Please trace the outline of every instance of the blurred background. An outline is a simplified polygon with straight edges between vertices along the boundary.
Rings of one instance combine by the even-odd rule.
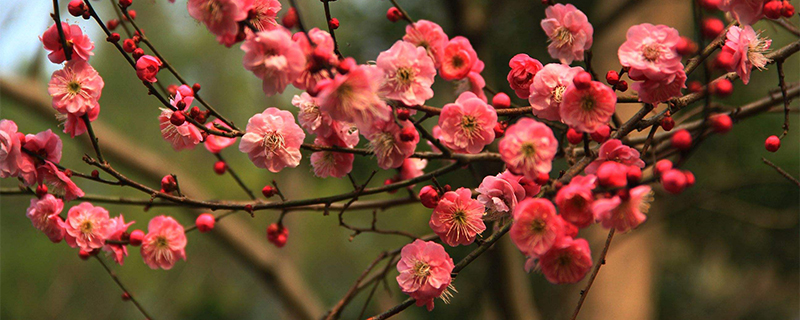
[[[767,136],[780,133],[783,113],[773,111],[734,125],[732,133],[709,138],[684,166],[697,176],[697,185],[680,196],[666,195],[659,186],[646,223],[633,232],[616,236],[580,319],[797,319],[800,300],[798,210],[800,191],[760,160],[764,156],[796,177],[800,174],[800,118],[792,112],[791,129],[778,153],[767,153],[762,143]],[[291,212],[284,221],[290,232],[288,244],[279,251],[266,242],[265,227],[276,220],[279,212],[238,213],[222,221],[211,234],[189,233],[186,262],[178,262],[171,271],[149,270],[134,247],[123,266],[111,266],[155,319],[292,319],[305,312],[318,319],[338,301],[377,254],[403,246],[409,239],[391,235],[362,234],[350,240],[351,232],[338,226],[336,215],[325,216],[318,212]],[[132,303],[120,300],[121,291],[95,260],[81,261],[76,250],[63,243],[54,245],[25,218],[29,196],[1,196],[0,209],[0,319],[142,319]],[[185,192],[198,198],[246,200],[246,196],[228,175],[218,176],[211,170],[216,159],[202,147],[176,153],[161,139],[157,119],[159,106],[94,22],[73,18],[66,13],[66,1],[62,1],[62,19],[79,24],[96,45],[91,62],[105,80],[100,118],[94,123],[103,148],[116,150],[109,161],[125,175],[156,188],[162,175],[176,172]],[[292,87],[280,96],[264,97],[258,79],[241,67],[242,52],[237,46],[226,48],[186,12],[186,1],[135,0],[136,20],[156,47],[190,83],[201,83],[204,98],[239,126],[270,105],[295,112],[289,100],[300,91]],[[505,239],[463,271],[454,283],[458,291],[448,306],[438,300],[432,313],[416,306],[398,315],[397,319],[562,319],[570,317],[585,281],[572,285],[551,285],[540,275],[523,272],[524,257]],[[52,24],[50,1],[3,0],[0,15],[0,78],[0,117],[16,121],[22,132],[35,133],[49,128],[59,133],[65,143],[62,164],[85,172],[92,171],[80,158],[91,151],[84,136],[71,140],[58,126],[45,88],[52,72],[60,68],[49,62],[37,37]],[[487,66],[483,74],[489,86],[506,92],[518,102],[505,81],[510,57],[523,52],[545,63],[553,62],[546,51],[546,38],[539,25],[545,11],[540,1],[480,0],[398,0],[412,18],[437,21],[449,36],[467,36]],[[600,74],[620,68],[616,53],[629,26],[646,22],[671,26],[693,37],[692,1],[611,1],[571,1],[594,23],[594,69]],[[404,35],[405,23],[390,23],[385,17],[390,1],[342,0],[331,3],[331,12],[342,24],[336,32],[341,52],[364,64]],[[239,172],[254,191],[276,179],[289,200],[337,194],[353,188],[346,179],[317,179],[312,174],[306,151],[300,167],[275,174],[257,168],[234,146],[222,152],[231,167]],[[428,235],[430,211],[419,205],[408,205],[377,213],[379,228],[402,229],[417,235]],[[773,66],[754,74],[749,87],[737,81],[734,95],[716,102],[735,107],[757,99],[777,88],[777,72]],[[198,211],[158,207],[145,211],[139,206],[104,205],[113,214],[137,221],[131,229],[144,229],[151,216],[170,214],[186,225],[192,223]],[[396,286],[394,265],[389,268],[387,286],[379,285],[364,317],[384,311],[407,297]],[[319,1],[298,0],[307,27],[325,27],[324,9]],[[147,197],[135,190],[77,181],[85,193],[143,198]],[[797,39],[775,25],[764,21],[753,26],[774,40],[773,49]],[[454,85],[437,79],[430,105],[441,106],[454,100]],[[590,241],[596,261],[607,231],[596,225],[580,232]],[[453,173],[439,179],[456,187],[476,187],[480,183],[469,174]],[[352,175],[363,182],[375,166],[375,159],[358,157]],[[352,225],[368,227],[372,218],[371,211],[348,211],[344,218]],[[367,288],[343,312],[342,319],[357,318],[371,287]],[[798,56],[786,61],[787,83],[798,82]],[[103,19],[115,18],[110,1],[94,1],[94,5]],[[394,175],[394,171],[380,171],[370,185],[375,186]],[[624,120],[640,105],[622,104],[618,106]],[[472,248],[447,248],[457,262]],[[497,172],[498,168],[487,165],[474,168],[482,175]],[[163,71],[159,78],[164,84],[177,83],[171,75]],[[300,297],[301,306],[286,306],[287,297]],[[3,189],[17,187],[16,180],[0,180]],[[364,197],[370,199],[406,196],[402,193]],[[566,168],[564,160],[557,161],[553,172]],[[431,161],[428,170],[444,165]]]

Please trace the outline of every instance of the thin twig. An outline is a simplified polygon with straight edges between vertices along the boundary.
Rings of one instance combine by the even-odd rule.
[[[100,257],[96,256],[95,257],[97,260],[103,267],[112,278],[122,291],[127,294],[130,299],[141,313],[148,319],[153,319],[153,317],[149,315],[136,299],[133,294],[129,292],[117,276],[107,265]]]
[[[66,61],[70,61],[72,56],[72,46],[69,46],[67,43],[64,32],[60,17],[60,10],[58,0],[53,0],[54,17],[52,16],[55,22],[59,36],[59,39],[62,45],[62,48],[64,52]]]
[[[571,318],[573,320],[577,319],[577,317],[592,285],[598,274],[600,267],[605,264],[605,259],[611,242],[615,232],[614,227],[609,230],[608,236],[603,249],[586,286],[580,293],[580,298]]]
[[[765,158],[762,157],[762,161],[766,164],[773,168],[780,174],[795,184],[800,187],[800,181],[794,177],[792,176],[787,172],[773,163]]]

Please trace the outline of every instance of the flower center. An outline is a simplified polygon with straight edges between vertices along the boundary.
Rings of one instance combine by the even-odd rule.
[[[565,93],[566,87],[566,86],[559,85],[554,88],[552,92],[553,101],[558,104],[562,103],[563,95],[564,91]]]
[[[397,69],[396,78],[399,84],[405,86],[411,84],[414,78],[414,72],[411,68],[405,67]]]
[[[532,222],[531,226],[531,230],[535,233],[537,234],[541,233],[546,230],[546,225],[544,221],[540,219],[537,219]]]
[[[91,221],[85,221],[81,223],[80,227],[80,231],[84,234],[91,234],[93,229],[93,225]]]
[[[595,106],[595,99],[590,95],[586,95],[582,98],[581,105],[581,109],[588,112],[589,111],[593,110]]]
[[[559,266],[565,267],[571,265],[572,260],[569,255],[565,254],[564,254],[560,256],[559,257],[557,262]]]
[[[413,268],[413,272],[415,277],[418,278],[425,278],[429,276],[431,272],[431,266],[428,264],[422,261],[416,261],[416,262]]]
[[[155,240],[155,246],[160,249],[165,249],[169,247],[169,244],[167,238],[163,236],[157,236]]]
[[[382,158],[388,157],[391,153],[395,146],[395,141],[394,137],[391,133],[385,132],[380,132],[375,134],[370,142],[370,147],[371,151],[377,155],[379,155],[379,159]]]
[[[79,82],[72,80],[74,81],[70,81],[67,85],[67,89],[69,93],[74,94],[79,94],[81,91],[82,86],[81,85]]]
[[[453,213],[453,221],[459,224],[466,224],[466,213],[462,210],[458,210]]]
[[[211,0],[206,2],[206,10],[208,14],[209,17],[213,20],[217,22],[221,21],[224,16],[222,12],[222,7],[218,2],[214,0]]]
[[[279,149],[283,149],[285,141],[283,136],[276,132],[272,131],[267,133],[264,138],[262,143],[266,154],[272,153]]]
[[[521,151],[523,155],[525,158],[529,158],[534,156],[536,152],[536,150],[535,146],[531,143],[526,143],[521,146]]]
[[[661,50],[660,46],[656,45],[646,45],[642,50],[642,55],[645,60],[649,62],[656,62],[661,54]]]
[[[574,36],[572,32],[568,29],[562,26],[556,29],[553,36],[552,41],[555,42],[556,46],[560,48],[570,46],[574,43]]]
[[[478,121],[474,116],[468,115],[462,116],[461,127],[464,131],[470,132],[475,130],[478,126]]]

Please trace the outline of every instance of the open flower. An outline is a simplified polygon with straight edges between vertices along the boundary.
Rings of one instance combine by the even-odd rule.
[[[464,37],[458,36],[450,40],[444,49],[443,55],[440,68],[440,74],[443,79],[450,81],[464,79],[477,64],[481,71],[483,68],[483,62],[479,60],[477,54],[468,39]]]
[[[243,60],[244,68],[252,72],[262,80],[262,91],[269,96],[283,92],[288,84],[296,80],[304,70],[306,63],[306,59],[299,45],[292,41],[289,31],[282,28],[265,31],[261,31],[250,37],[240,47],[245,53]]]
[[[374,153],[377,158],[379,167],[384,169],[397,168],[401,166],[406,158],[410,157],[413,153],[419,140],[419,136],[416,130],[412,130],[413,135],[411,140],[404,141],[401,134],[403,128],[414,128],[412,123],[407,120],[402,122],[402,129],[395,121],[380,121],[373,124],[368,130],[364,131],[364,134],[370,142],[369,148]]]
[[[190,0],[186,3],[189,15],[206,25],[209,31],[221,38],[235,38],[240,29],[238,22],[244,20],[248,17],[248,11],[252,8],[253,0]]]
[[[751,25],[755,23],[764,16],[763,10],[764,4],[769,0],[721,0],[718,6],[720,10],[730,13],[741,25]]]
[[[63,69],[57,70],[52,74],[48,89],[49,94],[53,97],[52,106],[59,112],[63,114],[71,113],[77,116],[81,116],[86,113],[95,108],[99,108],[99,100],[104,84],[103,80],[95,69],[85,61],[81,60],[71,60],[66,63]]]
[[[612,89],[606,85],[598,81],[592,81],[589,88],[583,89],[578,89],[575,85],[568,86],[563,95],[563,100],[560,107],[559,112],[563,122],[571,127],[583,132],[594,132],[600,127],[608,123],[615,111],[617,97]]]
[[[161,108],[161,113],[159,116],[159,122],[162,138],[170,143],[174,150],[192,149],[204,139],[199,129],[191,123],[187,121],[177,126],[170,121],[174,111],[165,108]],[[176,107],[181,112],[185,112],[189,110],[194,98],[190,95],[183,95],[187,91],[179,89],[174,98],[170,100],[171,105]],[[179,109],[182,101],[184,108]]]
[[[545,12],[546,18],[541,21],[541,25],[550,40],[548,47],[548,52],[554,59],[558,59],[565,64],[570,64],[573,60],[583,61],[584,57],[584,51],[591,47],[593,40],[593,28],[585,14],[571,4],[556,4],[546,8]]]
[[[93,54],[94,45],[87,35],[83,34],[82,30],[77,24],[72,25],[65,22],[61,22],[64,35],[65,41],[70,48],[72,53],[71,58],[87,61]],[[39,38],[42,42],[45,49],[49,51],[48,58],[51,62],[58,64],[64,62],[66,58],[58,30],[57,26],[53,24]]]
[[[474,94],[470,92],[463,92],[454,103],[449,103],[443,107],[439,119],[438,124],[441,129],[440,141],[446,146],[456,152],[463,153],[479,153],[485,145],[490,144],[495,138],[494,128],[497,123],[497,113],[493,108]]]
[[[30,200],[30,205],[26,211],[26,215],[31,221],[34,227],[46,234],[52,242],[57,243],[63,239],[65,232],[62,225],[63,223],[59,215],[62,211],[64,206],[62,200],[56,198],[51,194],[47,194],[40,199],[35,198]]]
[[[71,208],[68,212],[66,221],[62,222],[65,232],[65,241],[73,248],[78,247],[87,252],[91,252],[92,250],[102,248],[104,245],[110,230],[111,224],[107,210],[101,207],[96,207],[88,202],[84,202]]]
[[[586,176],[577,176],[573,177],[569,184],[558,190],[555,199],[555,204],[557,205],[563,219],[579,228],[584,228],[590,225],[594,222],[594,216],[592,210],[592,205],[594,200],[594,196],[592,191],[596,185],[596,176],[590,174]]]
[[[249,18],[248,22],[260,31],[269,30],[279,27],[277,20],[276,22],[277,13],[281,10],[282,6],[278,0],[254,0],[252,7],[248,16]]]
[[[412,25],[410,24],[406,26],[406,33],[403,38],[404,41],[409,42],[419,47],[424,48],[433,61],[436,68],[440,68],[445,46],[446,46],[449,40],[447,36],[439,25],[430,21],[421,19],[417,21]]]
[[[486,227],[482,219],[485,211],[483,204],[476,200],[471,198],[471,191],[466,188],[460,188],[455,191],[446,192],[441,198],[432,215],[429,224],[432,230],[441,238],[443,242],[451,246],[466,245],[470,244],[475,240],[476,236],[484,231]]]
[[[496,176],[486,176],[477,189],[478,195],[476,199],[486,207],[487,213],[500,214],[510,214],[514,209],[519,201],[522,201],[526,196],[526,190],[519,183],[520,177],[514,175],[506,171]]]
[[[498,146],[501,157],[508,167],[509,171],[525,177],[530,180],[535,180],[539,172],[549,173],[552,167],[552,161],[558,149],[558,143],[553,134],[551,129],[544,124],[530,118],[522,118],[516,123],[508,127],[504,136],[500,141]]]
[[[588,243],[585,239],[580,239],[564,238],[553,246],[553,248],[541,256],[538,263],[546,279],[550,282],[556,284],[571,283],[575,283],[583,279],[590,270],[593,264],[591,257],[591,252]]]
[[[619,232],[627,232],[637,227],[646,220],[646,214],[649,210],[652,199],[652,190],[650,186],[642,185],[631,189],[628,194],[623,197],[616,195],[611,198],[605,199],[599,199],[594,202],[592,209],[596,219],[601,222],[604,228],[614,228]]]
[[[384,80],[380,91],[386,98],[400,101],[409,106],[424,104],[425,100],[432,98],[434,93],[431,88],[436,72],[433,62],[424,49],[413,44],[402,40],[396,42],[390,49],[379,54],[377,60],[377,66],[384,71]]]
[[[681,89],[686,88],[686,81],[687,77],[684,71],[680,70],[672,77],[665,78],[664,80],[652,80],[646,79],[643,81],[636,81],[631,84],[631,88],[638,93],[639,100],[646,103],[657,104],[668,100],[673,97],[677,97],[681,96]]]
[[[760,34],[755,32],[751,26],[748,25],[741,28],[737,26],[733,26],[728,30],[726,43],[722,50],[732,53],[734,63],[728,69],[728,71],[735,71],[741,78],[744,84],[748,84],[750,79],[751,70],[755,67],[759,70],[764,70],[766,65],[771,61],[763,55],[770,47],[772,40],[760,37]]]
[[[52,193],[63,197],[65,201],[69,201],[85,196],[84,192],[63,172],[58,169],[52,162],[46,161],[45,163],[37,167],[37,178],[41,180],[46,184],[50,186],[49,191]]]
[[[602,163],[608,161],[618,162],[630,166],[636,166],[643,169],[645,165],[645,163],[640,157],[639,151],[623,144],[619,139],[612,139],[603,143],[600,148],[596,159],[586,167],[585,172],[589,174],[594,174]]]
[[[33,164],[26,155],[22,153],[21,148],[22,144],[19,137],[24,135],[18,132],[18,128],[15,122],[11,120],[3,119],[0,122],[0,178],[15,177],[20,175],[20,167],[29,166],[29,171],[34,172]]]
[[[271,107],[263,112],[255,115],[248,120],[245,134],[240,141],[239,148],[241,152],[247,153],[251,161],[259,168],[264,168],[276,173],[287,167],[296,167],[299,163],[301,158],[300,147],[305,137],[303,130],[296,124],[293,116],[290,112]]]
[[[204,144],[205,148],[210,152],[216,154],[220,152],[224,149],[234,144],[237,139],[214,135],[208,135],[205,139]],[[231,128],[219,119],[215,119],[212,121],[207,123],[206,127],[210,129],[216,129],[216,126],[222,126],[220,127],[231,129]]]
[[[530,95],[530,86],[532,85],[534,77],[544,66],[537,60],[532,58],[526,54],[521,53],[514,56],[509,62],[509,66],[511,69],[508,74],[507,79],[511,88],[513,89],[518,97],[522,99],[527,99]]]
[[[391,119],[392,109],[379,97],[378,92],[383,76],[383,71],[374,66],[359,65],[345,75],[337,74],[333,80],[320,91],[317,100],[321,111],[327,113],[335,120],[353,123],[363,132],[374,123],[380,121],[387,121]]]
[[[416,300],[416,306],[426,306],[429,312],[434,308],[434,299],[441,296],[447,297],[446,292],[452,281],[451,273],[454,268],[454,263],[442,246],[432,241],[425,241],[417,239],[412,243],[405,246],[401,249],[401,257],[397,265],[397,269],[400,274],[396,278],[401,290]]]
[[[510,237],[519,250],[529,256],[533,255],[538,256],[543,254],[551,248],[558,238],[564,236],[565,232],[565,223],[561,217],[557,215],[555,206],[548,200],[540,198],[530,198],[524,200],[517,205],[513,212],[514,221],[509,233]]]
[[[560,121],[561,119],[559,112],[565,90],[572,82],[574,76],[584,70],[580,67],[570,67],[567,65],[556,63],[552,63],[546,65],[534,75],[533,81],[529,89],[530,95],[528,99],[533,110],[533,114],[544,119],[556,121]]]
[[[338,58],[334,52],[334,42],[330,34],[326,31],[317,28],[313,28],[307,33],[316,46],[312,46],[308,41],[306,35],[301,32],[296,32],[291,39],[299,45],[306,59],[306,64],[300,76],[295,79],[293,85],[301,90],[314,89],[319,81],[324,79],[328,79],[332,76],[327,71],[326,65],[331,66],[335,64]]]
[[[131,221],[126,224],[121,213],[118,217],[110,219],[109,232],[106,240],[121,241],[123,235],[127,230],[135,221]],[[105,244],[102,249],[110,253],[111,256],[118,264],[123,265],[125,257],[128,255],[127,246],[122,244]]]
[[[681,58],[675,48],[680,39],[680,35],[676,29],[663,25],[654,25],[646,23],[629,27],[626,36],[626,42],[622,44],[618,50],[619,61],[622,65],[629,68],[629,76],[634,80],[662,80],[672,76],[683,69]]]
[[[354,155],[351,153],[327,151],[318,151],[311,154],[310,159],[314,174],[318,177],[322,178],[333,177],[340,178],[346,175],[352,171],[354,159]],[[339,145],[335,143],[331,143],[331,138],[318,137],[314,140],[315,145],[324,146],[328,146]]]
[[[148,232],[143,239],[141,249],[141,254],[146,264],[152,269],[156,269],[161,268],[167,270],[171,269],[178,259],[186,260],[185,247],[187,242],[184,229],[177,221],[170,217],[161,215],[152,218],[148,225]]]
[[[55,163],[59,163],[62,156],[62,152],[63,144],[59,136],[54,133],[49,129],[35,134],[30,134],[26,135],[26,141],[24,145],[24,148],[38,155],[45,160]],[[38,165],[42,165],[41,160],[37,159],[34,160]]]

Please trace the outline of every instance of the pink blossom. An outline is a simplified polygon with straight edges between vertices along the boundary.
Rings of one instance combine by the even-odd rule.
[[[681,96],[681,89],[686,87],[685,83],[687,78],[684,71],[680,70],[672,78],[668,78],[660,81],[647,79],[643,81],[637,81],[631,84],[631,88],[638,93],[639,99],[641,101],[647,103],[655,104],[666,101],[673,97]]]
[[[600,127],[607,124],[610,120],[615,110],[617,97],[613,90],[608,86],[598,81],[592,81],[589,88],[585,89],[578,89],[575,85],[568,86],[563,95],[563,99],[560,107],[559,112],[563,122],[579,131],[590,133],[596,131]]]
[[[404,141],[401,137],[401,132],[402,128],[394,121],[382,121],[374,123],[373,126],[362,132],[370,142],[370,150],[374,153],[377,158],[379,167],[383,169],[396,168],[400,167],[406,158],[410,157],[414,152],[419,139],[418,133],[414,129],[414,138],[410,141]],[[407,120],[401,123],[403,127],[409,127],[413,128],[413,124]]]
[[[72,25],[65,22],[61,22],[65,40],[69,47],[71,46],[72,53],[71,58],[87,61],[93,54],[94,45],[87,35],[83,34],[81,28],[77,25]],[[57,26],[53,24],[39,38],[42,42],[45,49],[50,52],[47,58],[52,62],[58,64],[64,62],[66,58],[58,30]]]
[[[591,269],[593,264],[591,257],[591,252],[588,243],[585,239],[580,239],[564,238],[553,246],[554,247],[539,258],[539,265],[546,279],[550,282],[555,284],[572,283],[580,282]]]
[[[597,158],[590,164],[586,167],[585,172],[590,174],[594,174],[602,163],[608,161],[615,161],[630,166],[636,166],[640,168],[644,168],[645,164],[643,160],[640,157],[639,151],[623,144],[619,139],[611,139],[602,144],[599,150]]]
[[[248,17],[248,11],[252,8],[253,0],[189,0],[187,3],[187,8],[190,16],[199,21],[205,24],[210,32],[222,38],[228,38],[235,37],[239,32],[239,27],[238,22],[244,20]]]
[[[519,183],[519,177],[514,175],[506,171],[496,176],[486,176],[476,190],[478,193],[477,200],[485,206],[488,213],[499,214],[504,214],[511,213],[514,209],[519,201],[522,201],[526,196],[526,190]]]
[[[574,76],[584,70],[580,67],[572,67],[562,64],[552,63],[544,66],[534,77],[530,88],[529,102],[533,110],[533,114],[541,118],[549,120],[557,121],[561,120],[559,112],[565,90],[572,82]]]
[[[29,166],[28,172],[34,172],[33,163],[29,161],[28,157],[21,152],[21,143],[19,139],[19,135],[25,136],[18,132],[18,128],[15,122],[11,120],[3,119],[0,122],[0,178],[15,177],[20,175],[20,167]]]
[[[319,92],[317,100],[321,111],[327,113],[335,120],[353,123],[362,131],[367,131],[374,122],[391,120],[392,110],[379,96],[378,92],[383,76],[383,71],[374,66],[359,65],[345,75],[337,74],[333,80]]]
[[[431,217],[429,224],[432,230],[441,238],[444,243],[454,247],[460,245],[469,245],[475,240],[476,236],[483,232],[486,228],[482,219],[485,212],[485,208],[481,202],[471,198],[471,191],[466,188],[460,188],[455,191],[448,191],[442,196]]]
[[[549,200],[541,198],[529,198],[520,202],[513,211],[514,222],[509,232],[509,236],[519,250],[528,255],[533,255],[538,256],[543,254],[551,248],[558,238],[565,235],[565,223],[561,216],[556,215],[556,208]]]
[[[136,73],[140,80],[151,83],[158,82],[156,77],[163,63],[156,57],[149,55],[144,55],[138,59],[135,66],[136,68]]]
[[[403,163],[399,169],[399,175],[398,173],[399,180],[408,180],[419,177],[424,174],[424,170],[428,163],[427,159],[408,158],[403,161]]]
[[[521,53],[514,56],[509,62],[509,66],[511,69],[508,74],[507,79],[511,88],[513,89],[518,97],[522,99],[527,99],[530,95],[530,88],[533,82],[534,77],[544,66],[537,60],[532,58],[526,54]]]
[[[112,224],[107,210],[101,207],[96,207],[88,202],[84,202],[76,206],[73,206],[68,212],[66,221],[61,222],[65,232],[65,241],[73,248],[78,247],[83,250],[89,252],[103,247],[109,233]]]
[[[572,179],[569,184],[560,189],[556,195],[555,200],[555,204],[557,205],[563,219],[579,228],[585,228],[594,222],[594,216],[592,212],[592,205],[594,198],[592,191],[595,187],[597,178],[592,174],[585,176],[577,176]]]
[[[571,64],[573,60],[583,61],[584,57],[584,51],[591,47],[593,40],[593,28],[585,14],[571,4],[556,4],[545,8],[546,18],[541,21],[541,26],[550,40],[548,47],[548,52],[552,58],[558,59],[565,64]]]
[[[258,31],[270,30],[279,26],[276,20],[277,14],[281,9],[282,5],[278,0],[254,0],[252,8],[250,11],[249,19],[249,23],[255,27]]]
[[[99,108],[99,100],[104,84],[103,80],[94,68],[86,62],[82,60],[72,60],[67,62],[64,68],[53,73],[49,83],[48,92],[53,97],[52,106],[59,112],[63,114],[70,113],[80,117],[91,109]]]
[[[216,154],[220,152],[224,149],[232,145],[236,142],[236,138],[229,138],[221,136],[213,135],[208,135],[205,139],[204,144],[205,148],[210,152]],[[214,129],[218,126],[229,129],[231,128],[219,119],[214,119],[214,120],[206,124],[206,128]]]
[[[77,114],[68,113],[66,114],[61,114],[56,116],[57,119],[62,120],[63,118],[63,124],[64,128],[63,132],[69,134],[73,138],[77,136],[81,135],[87,131],[86,125],[81,116],[75,115]],[[87,113],[90,122],[94,121],[98,118],[100,109],[98,104],[97,107],[89,109]]]
[[[535,180],[539,172],[549,173],[551,169],[552,163],[558,148],[558,143],[553,134],[551,129],[544,124],[530,118],[522,118],[516,123],[508,127],[504,136],[500,141],[498,147],[501,157],[508,167],[509,171],[522,175],[530,180]]]
[[[191,123],[187,121],[176,127],[170,120],[174,112],[169,109],[161,108],[162,112],[159,117],[159,124],[163,139],[170,142],[174,150],[192,149],[204,139],[199,129]],[[187,91],[181,89],[186,85],[179,88],[174,98],[170,100],[171,105],[175,107],[182,112],[189,110],[194,98],[190,95],[186,95]],[[183,102],[185,106],[181,111],[178,103]]]
[[[468,39],[460,36],[453,38],[449,41],[444,49],[443,56],[441,61],[440,74],[442,78],[449,81],[454,80],[460,80],[465,78],[473,70],[473,66],[478,64],[479,69],[483,70],[483,62],[479,60],[477,54]]]
[[[626,42],[622,44],[618,50],[619,61],[622,65],[630,68],[629,75],[633,80],[643,80],[647,79],[660,81],[674,76],[678,72],[683,70],[681,59],[675,48],[680,39],[679,33],[676,29],[663,25],[654,25],[645,23],[629,27],[626,36]]]
[[[300,147],[305,137],[303,130],[296,124],[293,116],[290,112],[271,107],[260,113],[250,118],[246,127],[246,132],[239,143],[239,151],[247,153],[251,161],[259,168],[265,168],[272,172],[276,173],[287,167],[297,167],[301,159]]]
[[[292,41],[288,30],[282,28],[265,31],[261,31],[250,37],[240,47],[245,53],[243,59],[244,68],[252,72],[258,77],[262,79],[262,89],[266,95],[271,96],[277,93],[282,93],[286,87],[300,76],[306,66],[306,59],[299,45]]]
[[[65,201],[70,201],[84,196],[84,192],[64,173],[57,168],[52,162],[46,161],[44,164],[37,167],[37,175],[38,179],[43,180],[46,184],[50,186],[49,190],[51,193],[59,195],[63,197]]]
[[[433,22],[426,20],[419,20],[412,25],[406,25],[406,33],[403,38],[404,41],[409,42],[417,46],[425,48],[427,53],[432,59],[436,68],[440,68],[443,54],[449,40],[447,36],[439,25]]]
[[[726,43],[722,50],[732,53],[734,64],[729,67],[727,71],[736,71],[745,85],[749,83],[751,71],[754,67],[764,71],[766,64],[772,61],[763,55],[770,47],[772,40],[760,37],[760,34],[755,32],[751,26],[747,25],[742,28],[737,26],[733,26],[728,30]]]
[[[718,6],[720,10],[730,13],[740,24],[747,25],[751,25],[755,23],[764,16],[763,10],[764,4],[769,0],[722,0]]]
[[[463,92],[454,103],[446,104],[442,109],[439,119],[438,124],[441,129],[440,141],[447,147],[453,149],[453,151],[461,153],[478,153],[483,149],[485,145],[490,144],[495,138],[494,128],[497,123],[497,114],[494,109],[471,92]]]
[[[313,89],[319,81],[332,77],[326,70],[326,66],[334,65],[338,59],[334,52],[334,43],[329,33],[318,28],[314,28],[308,31],[308,37],[310,37],[316,46],[316,48],[309,43],[306,35],[301,32],[295,33],[292,37],[293,41],[298,43],[304,54],[306,59],[306,65],[301,74],[294,82],[294,86],[302,90]]]
[[[425,241],[417,239],[412,243],[405,246],[401,249],[401,258],[396,266],[399,274],[396,278],[401,290],[416,300],[416,306],[426,306],[429,312],[434,308],[434,299],[438,297],[447,297],[446,291],[451,283],[451,273],[454,268],[454,263],[445,250],[443,246],[432,241]]]
[[[400,40],[396,42],[389,50],[380,53],[377,58],[376,65],[384,71],[384,79],[380,91],[386,98],[400,101],[409,106],[425,104],[425,100],[432,98],[434,93],[431,88],[436,72],[433,62],[423,47],[417,47],[411,43]]]
[[[352,171],[354,156],[352,153],[325,151],[318,151],[313,153],[310,158],[311,164],[314,170],[315,176],[322,178],[333,177],[340,178],[346,175]],[[338,145],[328,141],[331,140],[321,137],[316,137],[314,144],[322,146],[327,146]]]
[[[57,243],[63,239],[65,232],[62,225],[62,221],[59,215],[63,209],[63,204],[62,200],[56,198],[51,194],[47,194],[40,199],[35,198],[30,200],[30,205],[26,211],[26,215],[31,221],[34,227],[45,233],[52,242]]]
[[[594,202],[592,209],[596,220],[600,221],[604,228],[614,228],[619,232],[626,232],[635,228],[644,222],[652,200],[652,190],[650,186],[642,185],[634,188],[630,189],[629,194],[624,198],[617,195],[607,199],[599,199]]]
[[[33,135],[33,134],[26,135],[26,143],[24,144],[24,148],[32,152],[37,154],[46,160],[55,163],[59,163],[62,156],[62,147],[63,145],[61,139],[49,129]],[[41,160],[35,159],[38,163]]]
[[[152,269],[156,269],[161,268],[167,270],[171,269],[179,258],[186,261],[185,247],[187,243],[184,228],[175,220],[171,217],[162,215],[152,218],[148,225],[148,232],[143,240],[141,248],[141,254],[146,264]]]
[[[110,219],[109,231],[106,240],[121,241],[123,235],[127,230],[135,221],[131,221],[126,224],[121,213],[118,217]],[[106,244],[102,249],[110,253],[112,257],[118,264],[123,265],[124,259],[128,254],[127,247],[126,245],[118,244]]]

